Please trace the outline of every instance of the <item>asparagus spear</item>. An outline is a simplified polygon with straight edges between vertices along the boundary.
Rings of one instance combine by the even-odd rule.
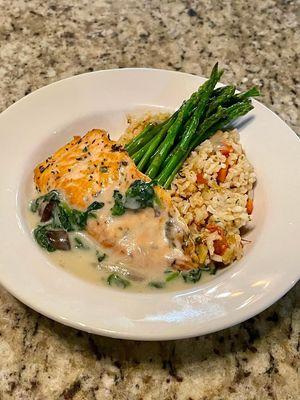
[[[255,87],[250,88],[248,91],[239,93],[234,96],[234,99],[237,100],[244,100],[248,98],[253,97],[260,96],[260,92],[258,88],[254,86]],[[222,95],[223,91],[229,86],[223,86],[214,90],[211,97],[213,101],[216,97],[217,97]]]
[[[135,138],[128,143],[125,147],[141,171],[146,173],[149,177],[153,179],[157,178],[159,184],[168,187],[185,160],[193,149],[213,134],[219,129],[226,127],[231,121],[240,116],[245,114],[253,108],[249,97],[260,95],[258,89],[254,87],[243,93],[235,94],[235,87],[231,85],[213,89],[223,72],[218,70],[217,63],[212,70],[210,78],[186,101],[182,105],[168,120],[155,126],[151,125],[147,127]]]
[[[151,140],[154,135],[160,130],[165,123],[166,122],[164,122],[157,125],[155,125],[151,123],[146,126],[141,133],[132,139],[129,143],[125,145],[125,148],[129,155],[133,154]]]
[[[219,87],[213,90],[212,94],[211,98],[212,96],[212,99],[216,97],[220,96],[227,86],[223,86]]]
[[[240,101],[247,99],[251,97],[255,97],[260,96],[260,92],[258,88],[257,87],[253,87],[248,90],[249,91],[238,93],[235,97],[236,99]]]
[[[173,180],[191,151],[201,143],[212,136],[216,131],[220,129],[224,129],[227,125],[235,119],[244,115],[248,113],[253,107],[250,101],[248,101],[235,104],[232,106],[226,109],[227,116],[215,124],[202,135],[196,135],[189,149],[182,157],[177,164],[173,170],[169,170],[168,174],[164,175],[168,178],[163,181],[163,179],[159,179],[159,184],[165,187],[165,188],[169,188]]]
[[[151,157],[156,150],[163,139],[164,137],[164,132],[160,131],[158,135],[155,136],[148,145],[147,148],[138,164],[137,165],[138,169],[142,172],[144,172],[145,167],[146,168],[149,161]]]
[[[156,126],[157,130],[153,130],[151,140],[144,144],[143,146],[141,141],[136,147],[140,149],[134,151],[133,154],[130,154],[132,158],[136,165],[139,164],[145,155],[145,158],[142,164],[138,167],[142,172],[142,166],[146,165],[147,162],[152,153],[149,149],[155,150],[163,138],[166,132],[175,120],[178,113],[179,112],[175,112],[169,119],[162,124]],[[149,153],[151,153],[149,157],[148,156]],[[147,158],[146,156],[147,152]]]
[[[147,143],[132,155],[131,156],[132,159],[136,165],[138,164],[144,155],[147,150],[148,147],[150,143],[149,142]],[[154,139],[153,137],[152,140]]]
[[[147,175],[152,179],[156,177],[159,170],[161,166],[168,154],[170,150],[173,146],[176,139],[177,135],[183,124],[189,116],[195,105],[195,100],[197,104],[198,115],[198,121],[202,117],[204,113],[210,96],[216,84],[222,75],[223,71],[218,71],[218,65],[216,64],[213,68],[210,78],[199,88],[198,92],[194,93],[191,97],[187,102],[183,104],[174,123],[170,128],[164,141],[161,143],[157,153],[150,164],[146,172]]]
[[[212,136],[216,131],[224,129],[229,124],[239,117],[243,116],[253,109],[253,107],[250,100],[247,99],[246,101],[240,102],[233,105],[225,109],[226,111],[226,117],[218,122],[214,125],[206,132],[205,132],[203,136],[200,135],[196,135],[191,145],[190,151],[192,150],[205,140]]]
[[[167,180],[170,174],[176,167],[183,157],[187,157],[190,151],[191,145],[192,140],[196,130],[198,123],[192,130],[192,122],[187,131],[183,136],[182,140],[177,146],[172,156],[169,161],[160,174],[157,179],[158,184],[163,185]],[[216,113],[209,117],[204,120],[200,126],[199,130],[196,135],[200,137],[204,135],[206,131],[214,125],[224,117],[226,116],[226,109],[220,107]],[[196,118],[195,115],[193,120]]]
[[[212,99],[209,105],[207,110],[206,115],[210,116],[211,115],[217,110],[218,106],[226,104],[232,97],[234,95],[235,91],[235,87],[233,86],[225,86],[218,96]]]

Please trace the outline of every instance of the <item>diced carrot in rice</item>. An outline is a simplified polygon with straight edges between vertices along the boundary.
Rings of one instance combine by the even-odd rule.
[[[225,143],[221,146],[220,151],[224,156],[228,157],[230,153],[232,153],[234,149],[233,148],[231,145]]]
[[[250,198],[247,199],[246,208],[247,212],[249,215],[252,214],[253,210],[253,200]]]
[[[229,165],[226,159],[226,165],[225,167],[220,169],[217,175],[217,180],[220,184],[221,183],[225,182],[229,167]]]
[[[208,183],[207,180],[206,180],[201,172],[200,171],[197,175],[197,183],[200,184],[206,184]]]

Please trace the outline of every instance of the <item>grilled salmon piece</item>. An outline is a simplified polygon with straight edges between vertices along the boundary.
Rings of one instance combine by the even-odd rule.
[[[87,207],[102,190],[113,182],[118,182],[121,188],[125,183],[123,177],[126,175],[130,176],[132,180],[140,179],[149,180],[145,175],[139,172],[132,160],[117,142],[111,141],[105,131],[97,129],[92,129],[84,137],[74,136],[73,140],[58,150],[51,156],[37,166],[34,171],[34,179],[37,190],[43,194],[48,192],[54,188],[62,192],[71,206],[80,209],[86,209]]]
[[[191,260],[183,254],[182,247],[187,240],[188,234],[188,229],[184,222],[180,220],[178,211],[173,205],[169,193],[160,187],[154,187],[155,192],[161,203],[161,210],[158,214],[153,208],[142,209],[137,212],[126,212],[123,216],[115,217],[111,216],[111,208],[114,203],[113,194],[115,189],[124,194],[129,186],[136,180],[151,181],[148,177],[139,171],[127,153],[118,143],[110,140],[106,132],[102,130],[94,129],[82,137],[76,136],[66,145],[61,148],[34,169],[34,179],[37,190],[43,194],[55,189],[61,192],[70,206],[77,209],[84,210],[96,199],[104,202],[104,206],[96,215],[96,219],[89,218],[86,230],[101,246],[117,254],[122,263],[137,269],[150,267],[163,269],[171,265],[180,265],[180,268],[191,268]]]

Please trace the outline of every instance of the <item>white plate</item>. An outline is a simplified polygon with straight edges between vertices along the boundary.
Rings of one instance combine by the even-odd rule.
[[[299,243],[300,151],[299,140],[287,125],[263,105],[255,101],[255,109],[250,113],[251,119],[241,128],[241,139],[249,158],[254,165],[258,178],[255,195],[254,228],[248,236],[253,242],[248,247],[244,258],[230,267],[210,282],[189,287],[184,291],[140,294],[123,292],[87,283],[51,264],[32,239],[24,217],[27,201],[26,196],[34,165],[66,141],[74,134],[82,134],[90,128],[99,127],[108,129],[116,137],[125,128],[127,111],[151,109],[173,110],[197,88],[206,79],[177,72],[148,69],[124,69],[94,72],[70,78],[45,87],[24,98],[0,115],[1,172],[0,185],[0,235],[1,239],[0,274],[1,284],[18,299],[43,314],[62,323],[91,332],[114,337],[147,340],[182,338],[209,333],[231,326],[249,318],[269,306],[289,290],[299,278]]]

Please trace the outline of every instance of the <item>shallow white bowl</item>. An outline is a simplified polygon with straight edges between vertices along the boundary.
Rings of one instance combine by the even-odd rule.
[[[247,319],[266,308],[287,292],[299,278],[299,239],[300,217],[299,207],[300,187],[300,151],[299,140],[287,125],[263,105],[255,101],[255,108],[241,127],[241,140],[258,176],[258,183],[255,189],[255,206],[253,228],[247,237],[253,242],[247,246],[245,257],[207,283],[190,286],[182,292],[158,292],[143,294],[123,292],[85,282],[50,263],[32,239],[24,216],[30,179],[34,165],[68,140],[74,134],[83,134],[90,128],[106,128],[114,139],[126,128],[126,113],[150,110],[175,110],[205,79],[200,77],[171,71],[147,69],[122,69],[95,72],[69,78],[43,88],[22,99],[0,115],[1,170],[0,189],[0,234],[1,240],[0,263],[0,282],[12,294],[30,307],[59,322],[90,332],[114,337],[145,340],[172,339],[201,335],[228,327]]]

